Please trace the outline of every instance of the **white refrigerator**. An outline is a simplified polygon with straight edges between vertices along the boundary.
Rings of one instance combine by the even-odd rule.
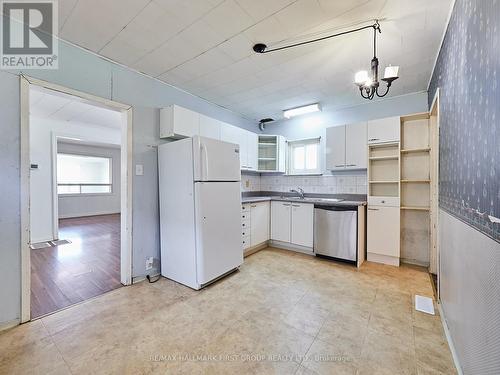
[[[243,263],[243,250],[241,228],[241,202],[240,183],[241,177],[238,145],[207,138],[197,136],[161,145],[158,147],[160,215],[161,258],[161,272],[163,276],[197,290],[232,271]]]

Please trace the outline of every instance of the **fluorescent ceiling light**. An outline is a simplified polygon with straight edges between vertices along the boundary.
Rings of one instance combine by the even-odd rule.
[[[70,140],[77,141],[82,141],[82,139],[73,137],[61,136],[57,136],[58,139]]]
[[[308,105],[290,109],[283,111],[284,117],[288,119],[292,117],[293,117],[309,113],[321,111],[321,109],[318,102],[314,104]]]

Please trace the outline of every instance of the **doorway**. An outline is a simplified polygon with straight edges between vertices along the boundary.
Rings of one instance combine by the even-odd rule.
[[[21,213],[23,229],[22,242],[22,322],[43,316],[125,285],[131,284],[132,263],[131,244],[131,136],[132,108],[128,106],[27,77],[21,77],[22,208]]]

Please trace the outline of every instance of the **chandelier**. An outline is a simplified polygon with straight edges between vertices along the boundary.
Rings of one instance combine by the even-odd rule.
[[[381,29],[377,20],[374,25],[372,25],[374,33],[373,44],[374,56],[371,61],[371,78],[367,71],[359,71],[355,76],[355,83],[359,88],[361,96],[366,99],[372,100],[376,95],[379,97],[383,97],[387,95],[394,80],[398,79],[399,66],[389,66],[385,68],[384,76],[381,80],[385,82],[386,84],[385,92],[381,93],[379,90],[380,86],[378,69],[379,65],[379,61],[376,55],[376,42],[377,32],[381,34]]]
[[[379,62],[376,56],[376,42],[377,32],[381,34],[381,28],[377,19],[374,24],[357,28],[307,41],[305,41],[289,45],[268,49],[267,45],[262,43],[258,43],[253,46],[254,52],[261,54],[273,52],[303,45],[356,32],[370,28],[373,28],[374,34],[374,56],[371,62],[371,78],[367,71],[361,71],[355,74],[355,83],[359,88],[361,96],[366,99],[372,100],[375,96],[382,97],[387,95],[391,86],[392,82],[398,78],[399,66],[389,66],[385,68],[384,76],[381,80],[386,83],[386,88],[384,93],[379,92],[380,85],[378,71]]]

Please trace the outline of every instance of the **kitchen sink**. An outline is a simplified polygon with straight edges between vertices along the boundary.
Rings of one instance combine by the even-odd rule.
[[[297,197],[280,197],[280,199],[286,200],[310,202],[330,202],[334,203],[344,201],[344,199],[338,198],[323,198],[307,197],[303,198]]]

